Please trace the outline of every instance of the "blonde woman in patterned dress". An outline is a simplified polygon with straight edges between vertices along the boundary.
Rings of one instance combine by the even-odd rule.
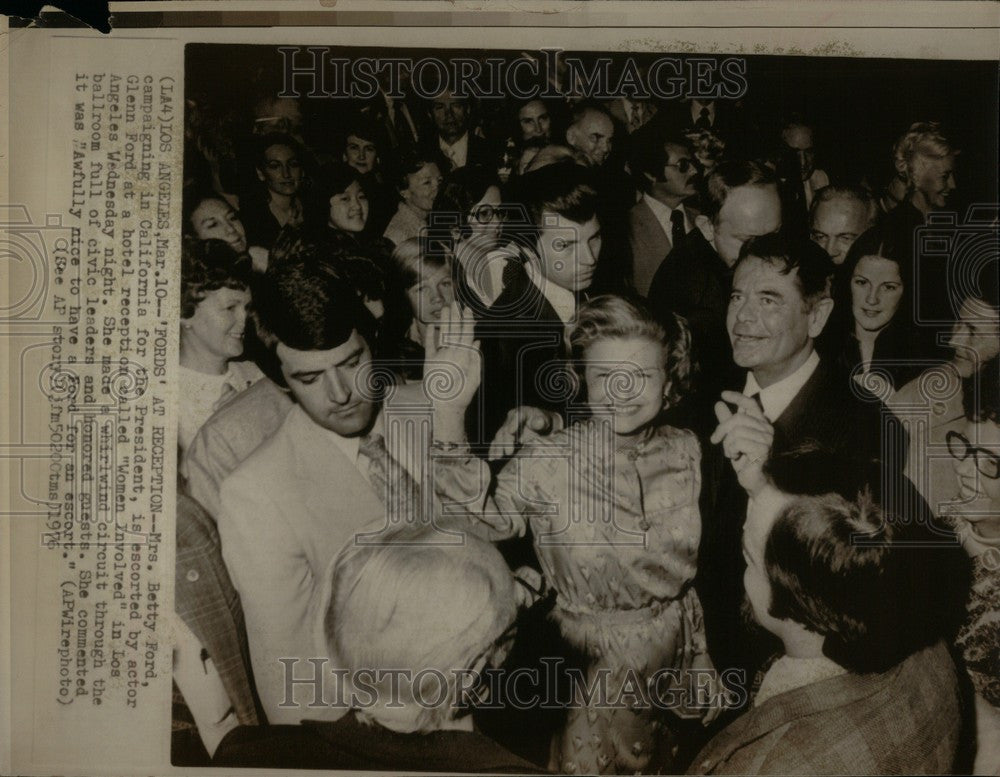
[[[588,658],[587,684],[606,674],[609,701],[618,699],[623,690],[635,690],[639,704],[600,704],[596,695],[588,701],[577,687],[564,730],[553,745],[550,767],[566,773],[629,773],[670,768],[673,753],[669,719],[646,694],[652,679],[659,700],[669,693],[671,670],[709,668],[700,603],[693,587],[700,533],[700,448],[693,433],[659,423],[662,412],[680,397],[690,370],[690,334],[680,318],[664,328],[643,307],[619,297],[603,296],[584,304],[568,337],[577,377],[583,381],[585,398],[570,426],[523,448],[498,475],[493,490],[487,463],[469,453],[460,422],[474,388],[467,384],[455,398],[434,400],[435,486],[449,514],[464,513],[483,534],[496,541],[525,534],[530,526],[538,559],[548,585],[557,592],[554,615],[565,638]],[[437,361],[454,361],[466,376],[479,375],[479,355],[472,347],[471,327],[464,318],[456,346],[438,350]]]

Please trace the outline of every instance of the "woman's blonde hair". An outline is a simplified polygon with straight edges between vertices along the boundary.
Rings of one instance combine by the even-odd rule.
[[[685,395],[690,386],[692,366],[691,357],[691,335],[685,318],[673,313],[667,314],[662,321],[657,319],[643,302],[617,295],[597,296],[581,305],[574,325],[568,335],[568,349],[571,361],[578,374],[582,372],[586,359],[586,351],[597,341],[610,338],[643,338],[659,345],[664,349],[664,363],[669,386],[665,405],[673,405]]]

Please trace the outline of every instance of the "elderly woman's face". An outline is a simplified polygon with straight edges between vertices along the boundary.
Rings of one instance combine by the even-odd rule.
[[[442,179],[438,166],[434,163],[428,163],[415,173],[407,177],[408,184],[407,189],[403,191],[403,197],[412,207],[425,211],[430,211],[438,192]]]
[[[211,198],[204,200],[195,208],[190,217],[191,226],[196,236],[200,239],[219,239],[227,243],[238,253],[244,253],[247,249],[245,229],[234,209],[226,202],[220,199]]]
[[[293,196],[297,194],[302,184],[304,173],[301,162],[294,149],[282,144],[275,144],[266,149],[264,153],[263,167],[257,170],[258,177],[266,186],[270,192],[286,196]]]
[[[860,259],[855,268],[851,280],[852,310],[856,325],[867,332],[877,332],[887,326],[895,315],[905,292],[897,262],[877,256],[865,256]]]
[[[247,289],[220,288],[207,293],[197,305],[193,315],[182,320],[182,347],[228,359],[239,357],[243,353],[245,327],[251,296]]]
[[[331,226],[341,230],[354,233],[362,231],[365,226],[369,210],[369,203],[366,195],[358,181],[354,181],[342,192],[331,197],[329,203],[329,222]]]

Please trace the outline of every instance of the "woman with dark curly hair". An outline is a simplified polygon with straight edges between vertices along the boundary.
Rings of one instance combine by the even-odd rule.
[[[182,265],[179,403],[180,410],[178,443],[183,453],[201,426],[221,403],[263,377],[261,370],[251,361],[236,361],[243,353],[248,310],[251,298],[250,288],[252,272],[249,257],[238,253],[227,243],[217,239],[203,240],[187,238],[183,244]]]

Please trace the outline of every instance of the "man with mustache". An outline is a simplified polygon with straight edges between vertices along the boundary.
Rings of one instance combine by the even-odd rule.
[[[638,131],[634,137],[636,147],[633,152],[630,168],[639,179],[644,191],[640,200],[629,211],[629,241],[632,257],[631,281],[637,292],[644,297],[648,294],[651,282],[659,266],[675,245],[680,243],[693,227],[694,216],[684,203],[695,195],[699,176],[698,166],[689,144],[683,136],[674,137],[655,132]]]

